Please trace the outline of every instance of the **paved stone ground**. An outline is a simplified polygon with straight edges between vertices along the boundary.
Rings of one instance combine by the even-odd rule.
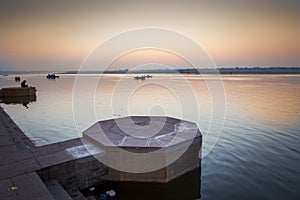
[[[44,184],[35,171],[41,168],[41,165],[38,160],[35,154],[37,150],[32,143],[17,126],[3,110],[4,109],[0,108],[0,199],[6,200],[29,199],[54,199]]]
[[[56,182],[56,180],[51,180],[46,185],[36,172],[53,166],[58,169],[64,169],[56,167],[60,164],[70,166],[67,164],[71,162],[87,163],[86,167],[90,165],[91,169],[97,167],[97,171],[105,173],[105,171],[102,165],[93,166],[94,163],[90,161],[91,155],[95,155],[104,154],[103,150],[87,142],[83,145],[82,140],[79,138],[39,147],[35,147],[31,141],[13,121],[4,110],[0,106],[0,200],[6,200],[29,199],[27,200],[41,199],[45,200],[52,199],[60,199],[60,195],[67,195],[62,190],[64,189],[57,184],[51,184]],[[65,189],[73,199],[85,199],[77,188],[72,186],[72,184]],[[76,172],[72,172],[72,176],[76,176]],[[89,151],[86,148],[88,145]],[[90,171],[90,168],[85,169]]]

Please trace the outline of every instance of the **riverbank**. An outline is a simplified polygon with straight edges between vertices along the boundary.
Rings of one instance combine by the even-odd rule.
[[[55,74],[218,74],[275,74],[300,74],[300,67],[221,67],[217,68],[211,67],[209,68],[184,68],[162,69],[149,69],[131,70],[127,69],[115,70],[88,70],[82,71],[84,70],[76,71],[77,70],[71,71],[56,71]],[[54,72],[48,71],[2,71],[0,74],[4,76],[18,74],[48,74]]]
[[[0,156],[1,156],[0,163],[0,199],[13,199],[53,199],[51,194],[35,171],[41,168],[41,166],[36,157],[34,153],[36,149],[34,145],[4,111],[0,106]]]
[[[4,110],[0,107],[0,160],[0,199],[10,200],[27,199],[41,199],[45,200],[60,199],[85,199],[79,190],[88,187],[105,179],[105,167],[95,159],[84,147],[80,139],[75,139],[40,147],[36,147],[23,132],[13,121]],[[80,152],[75,152],[71,150],[81,148]],[[100,148],[96,153],[103,153]]]

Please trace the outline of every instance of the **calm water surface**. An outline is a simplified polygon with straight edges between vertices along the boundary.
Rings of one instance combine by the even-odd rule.
[[[212,76],[180,75],[156,75],[152,78],[142,82],[133,79],[133,75],[124,76],[118,75],[103,75],[100,80],[98,75],[80,75],[80,86],[75,89],[80,90],[80,94],[73,95],[75,75],[64,75],[55,80],[47,80],[44,75],[20,75],[31,85],[37,86],[37,99],[27,104],[27,108],[21,104],[8,104],[2,103],[1,105],[21,128],[38,146],[74,138],[81,136],[81,132],[97,120],[130,115],[167,115],[181,118],[196,122],[204,136],[203,147],[204,157],[202,161],[201,184],[200,194],[202,199],[300,199],[300,75],[240,75],[222,76],[224,87],[225,99],[217,95],[213,97],[226,103],[226,117],[220,138],[214,131],[221,127],[223,122],[221,116],[212,116],[213,110],[219,110],[219,105],[214,105],[211,93],[205,82]],[[0,87],[15,86],[14,76],[0,77]],[[95,81],[99,82],[92,95],[89,91],[90,83]],[[216,123],[210,124],[212,117],[217,119]],[[186,187],[198,187],[200,186],[191,184]],[[93,114],[89,111],[89,107],[93,107]],[[133,93],[132,88],[138,88]],[[194,106],[195,101],[198,107]],[[216,140],[217,142],[211,149]]]

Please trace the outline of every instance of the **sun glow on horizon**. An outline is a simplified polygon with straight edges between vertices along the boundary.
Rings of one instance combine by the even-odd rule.
[[[157,27],[175,30],[190,37],[202,46],[219,66],[300,66],[300,22],[300,4],[295,1],[228,1],[224,0],[206,1],[167,1],[161,2],[153,1],[149,2],[129,1],[123,1],[118,3],[103,1],[71,1],[42,3],[38,1],[31,0],[24,2],[3,0],[0,7],[0,21],[1,25],[0,32],[1,38],[0,45],[0,56],[5,69],[20,70],[46,70],[47,66],[52,70],[73,70],[81,64],[88,54],[102,42],[111,37],[121,32],[144,27]]]

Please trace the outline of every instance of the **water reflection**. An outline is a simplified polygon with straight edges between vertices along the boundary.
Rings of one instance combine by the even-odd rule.
[[[197,75],[185,75],[183,80],[181,75],[158,74],[144,82],[135,80],[134,75],[128,76],[113,74],[107,74],[102,76],[97,87],[92,95],[87,92],[91,82],[99,80],[99,75],[62,75],[58,81],[50,81],[43,75],[23,75],[30,83],[37,87],[39,102],[28,105],[31,101],[18,101],[31,109],[24,113],[12,104],[3,104],[4,108],[17,122],[25,131],[30,129],[30,134],[37,137],[42,134],[51,142],[56,142],[82,136],[79,134],[97,120],[133,115],[143,115],[147,114],[160,115],[167,115],[178,118],[183,118],[197,123],[198,114],[200,121],[199,127],[204,135],[210,127],[208,127],[213,111],[210,93],[204,80],[214,78],[208,75],[201,76]],[[295,125],[299,124],[300,114],[300,81],[299,76],[261,75],[232,75],[223,77],[226,95],[226,105],[227,115],[226,120],[237,120],[241,118],[246,121],[253,120],[253,124],[265,121],[275,124]],[[14,77],[9,76],[0,79],[0,87],[8,87],[16,85]],[[80,76],[82,80],[79,90],[81,91],[78,96],[72,96],[74,88],[74,81],[76,76]],[[77,123],[78,133],[74,124],[73,112],[78,119]],[[82,102],[86,106],[72,107],[72,103],[76,106],[76,102]],[[172,92],[164,85],[170,85],[177,90]],[[188,104],[182,105],[178,102],[177,97]],[[94,105],[92,112],[87,109],[88,105]],[[190,86],[191,92],[186,89],[185,82]],[[190,103],[195,97],[196,107]],[[132,87],[139,87],[133,94]],[[32,116],[24,119],[24,114]],[[161,85],[156,84],[158,80]],[[236,127],[232,129],[239,131]]]
[[[300,81],[299,76],[277,75],[262,75],[258,76],[252,75],[237,75],[232,77],[224,76],[224,81],[230,109],[237,109],[245,115],[265,121],[267,121],[284,124],[292,124],[298,121],[299,123],[300,115]]]
[[[27,110],[29,108],[28,104],[31,102],[36,102],[36,97],[35,95],[32,95],[28,96],[24,96],[8,97],[3,97],[0,99],[0,103],[9,104],[19,104],[23,105]]]
[[[116,191],[116,197],[112,199],[146,200],[160,199],[167,200],[191,200],[200,199],[201,195],[200,193],[201,187],[201,164],[200,167],[168,183],[148,183],[126,182],[108,182],[98,185],[94,191],[92,192],[87,189],[82,191],[84,195],[90,199],[96,198],[108,191],[112,189]]]

